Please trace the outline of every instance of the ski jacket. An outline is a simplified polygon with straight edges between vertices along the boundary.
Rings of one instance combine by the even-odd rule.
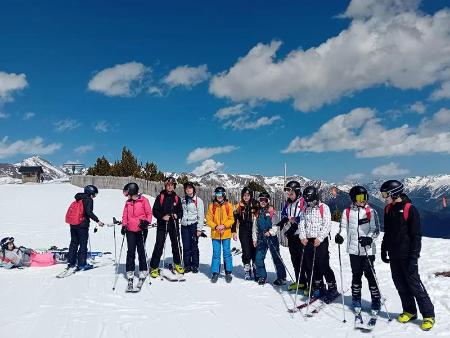
[[[274,209],[270,206],[269,208],[261,208],[257,213],[254,220],[252,230],[252,237],[253,241],[257,241],[258,238],[262,238],[266,232],[269,232],[271,236],[277,236],[278,226],[277,228],[278,217]]]
[[[378,216],[375,210],[367,205],[366,208],[357,206],[353,203],[347,212],[346,208],[342,214],[340,225],[340,230],[345,227],[347,235],[347,251],[349,254],[356,255],[365,256],[367,250],[368,255],[376,255],[376,248],[375,239],[379,236],[380,226]],[[359,239],[360,237],[371,237],[373,241],[371,247],[366,246],[364,249],[360,244]],[[347,219],[347,213],[349,216]]]
[[[77,225],[74,225],[74,227],[79,228],[89,228],[91,218],[94,222],[99,222],[98,218],[93,212],[94,203],[93,200],[88,194],[84,193],[78,193],[74,196],[76,201],[82,200],[83,204],[84,212],[84,218],[81,224]]]
[[[6,265],[7,264],[11,265],[10,266],[10,267],[14,267],[29,266],[30,264],[30,257],[32,250],[24,247],[18,247],[20,248],[15,248],[12,250],[5,250],[0,253],[0,261]]]
[[[151,207],[147,198],[140,194],[137,200],[129,199],[125,204],[123,211],[122,224],[127,227],[127,230],[133,232],[138,232],[142,230],[139,226],[141,220],[147,220],[150,224],[152,220],[152,211]]]
[[[237,233],[240,228],[248,230],[252,229],[255,218],[255,215],[258,209],[258,204],[255,199],[251,199],[248,204],[241,200],[235,207],[234,210],[234,214],[235,222],[232,228],[232,233]]]
[[[171,215],[176,214],[177,220],[175,223],[173,217],[170,218],[169,223],[174,225],[178,224],[178,220],[181,220],[183,216],[183,209],[181,203],[181,199],[177,196],[175,192],[169,194],[166,190],[162,190],[156,198],[153,207],[153,216],[157,219],[157,223],[159,227],[165,227],[165,222],[162,218],[167,215]],[[161,206],[161,200],[164,201]]]
[[[192,224],[197,223],[197,230],[200,231],[203,229],[205,217],[204,204],[201,198],[194,194],[193,199],[188,196],[182,199],[183,216],[181,220],[181,225],[186,226]]]
[[[299,232],[299,236],[301,240],[305,239],[314,238],[319,239],[321,243],[329,234],[331,229],[331,215],[329,206],[321,202],[319,204],[313,207],[306,207],[304,212],[300,214]],[[322,205],[323,214],[321,214],[320,209]]]
[[[405,204],[410,202],[409,198],[405,195],[402,201],[391,205],[388,212],[384,214],[384,234],[382,244],[382,250],[388,251],[389,258],[398,259],[412,258],[417,260],[420,256],[421,246],[421,229],[420,216],[419,212],[415,206],[411,205],[408,212],[407,220],[405,220],[404,213]]]
[[[277,224],[280,228],[279,239],[281,246],[288,247],[289,238],[293,240],[295,234],[299,234],[298,230],[298,226],[300,219],[301,214],[304,210],[304,201],[303,197],[302,197],[293,202],[288,199],[282,209],[281,216],[281,221]],[[290,223],[289,220],[291,217],[295,217],[297,223]]]
[[[207,224],[211,229],[211,239],[227,239],[231,238],[232,234],[231,229],[234,223],[234,217],[231,203],[227,201],[221,203],[214,201],[209,204],[208,210],[206,218]],[[225,232],[221,235],[219,231],[215,230],[216,226],[225,225]],[[228,203],[228,206],[225,205]]]

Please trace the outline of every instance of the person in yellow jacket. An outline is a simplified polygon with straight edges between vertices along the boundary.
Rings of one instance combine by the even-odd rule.
[[[219,277],[221,260],[221,250],[223,250],[224,265],[226,282],[229,283],[232,281],[232,271],[233,267],[232,262],[231,246],[232,228],[234,223],[233,208],[231,203],[227,201],[225,188],[221,187],[216,187],[214,199],[209,205],[206,218],[207,224],[211,229],[211,234],[213,249],[211,268],[212,275],[211,282],[216,283]]]

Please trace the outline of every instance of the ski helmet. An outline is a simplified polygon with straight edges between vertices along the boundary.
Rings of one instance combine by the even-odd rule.
[[[164,182],[165,182],[165,185],[169,184],[173,184],[174,188],[176,188],[177,183],[175,178],[171,176],[169,177],[167,177]]]
[[[262,192],[260,192],[258,197],[258,201],[260,202],[266,200],[266,203],[269,203],[270,199],[270,194],[268,192],[264,191]]]
[[[6,250],[9,243],[13,243],[14,242],[14,238],[12,237],[5,237],[7,238],[3,238],[0,242],[1,249],[2,251]]]
[[[318,192],[316,187],[312,186],[307,186],[303,191],[303,196],[306,202],[311,202],[320,200],[319,199],[319,197]]]
[[[388,180],[381,185],[380,190],[381,193],[384,199],[390,196],[395,199],[396,198],[404,191],[404,184],[396,180]]]
[[[129,195],[128,190],[129,184],[131,183],[126,184],[123,188],[123,193],[126,197],[127,196]]]
[[[84,189],[84,193],[88,194],[90,196],[94,196],[98,194],[98,190],[96,186],[92,185],[87,185]]]
[[[243,198],[244,194],[248,193],[252,199],[253,197],[253,191],[247,186],[245,186],[241,191],[241,198]]]
[[[218,186],[220,187],[216,187],[214,191],[215,196],[223,196],[225,200],[226,196],[226,189],[224,187]]]
[[[284,188],[284,191],[287,192],[294,191],[297,197],[301,195],[301,187],[299,182],[295,181],[289,181]]]
[[[189,187],[191,187],[193,190],[194,194],[196,194],[196,188],[194,183],[189,181],[183,184],[184,191]]]
[[[349,192],[350,197],[353,203],[358,202],[366,202],[370,199],[369,198],[368,192],[366,188],[362,186],[355,186],[351,188]]]
[[[139,192],[139,188],[137,184],[133,182],[128,184],[128,195],[131,196],[137,195]]]

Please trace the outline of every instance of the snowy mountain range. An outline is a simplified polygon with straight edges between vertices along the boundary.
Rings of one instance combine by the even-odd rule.
[[[0,163],[0,183],[20,183],[21,173],[20,175],[19,170],[20,166],[41,166],[44,172],[43,175],[45,181],[68,180],[69,176],[64,172],[64,170],[52,164],[48,161],[38,156],[34,156],[29,158],[28,158],[19,163],[14,164],[4,163]]]

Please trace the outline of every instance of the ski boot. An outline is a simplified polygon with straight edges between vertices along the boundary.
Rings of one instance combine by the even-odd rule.
[[[157,268],[152,269],[150,270],[150,274],[151,278],[157,278],[159,275],[159,269]]]
[[[337,289],[336,283],[329,283],[328,285],[328,289],[326,292],[324,298],[323,296],[323,301],[328,304],[329,304],[335,300],[340,294]]]
[[[263,277],[259,277],[258,282],[259,285],[264,285],[266,283],[266,279]]]
[[[175,267],[174,268],[176,272],[180,274],[184,274],[185,273],[185,269],[179,264],[175,264]]]
[[[246,280],[250,280],[252,279],[251,272],[251,268],[250,264],[245,264],[244,267],[244,279]]]
[[[421,329],[425,331],[428,331],[432,329],[434,325],[435,321],[435,318],[433,317],[424,317],[421,325]]]
[[[143,285],[148,274],[147,271],[140,271],[139,274],[139,278],[138,283],[136,288],[139,290],[141,289]]]
[[[354,325],[355,328],[365,329],[364,322],[361,313],[361,308],[360,306],[358,307],[354,307],[354,312],[355,316]]]
[[[417,314],[413,314],[406,312],[404,312],[397,317],[398,322],[402,323],[406,323],[413,320],[417,319]]]
[[[88,270],[93,269],[93,265],[91,264],[86,263],[86,264],[83,265],[78,267],[77,270],[81,271],[85,271]]]
[[[258,282],[259,277],[257,275],[257,271],[256,266],[257,265],[253,264],[252,265],[253,278],[255,282]]]
[[[219,277],[219,273],[213,273],[211,278],[211,282],[214,283],[216,283]]]
[[[288,288],[288,291],[297,291],[297,284],[298,283],[294,282],[290,284]],[[307,285],[303,283],[299,283],[298,286],[298,290],[303,290],[307,289],[306,286]]]
[[[225,279],[227,283],[231,283],[232,279],[232,272],[226,272],[225,275]]]
[[[133,292],[134,288],[133,284],[134,282],[134,271],[129,271],[125,274],[127,274],[128,285],[127,286],[126,292]]]
[[[276,279],[273,283],[273,285],[278,286],[282,286],[286,284],[286,279],[284,278],[280,278]]]
[[[193,274],[197,274],[199,271],[198,267],[194,266],[191,268],[191,270]]]
[[[372,330],[375,326],[377,322],[378,316],[378,310],[373,310],[372,308],[371,313],[371,315],[369,320],[367,324],[367,328],[368,330]]]

